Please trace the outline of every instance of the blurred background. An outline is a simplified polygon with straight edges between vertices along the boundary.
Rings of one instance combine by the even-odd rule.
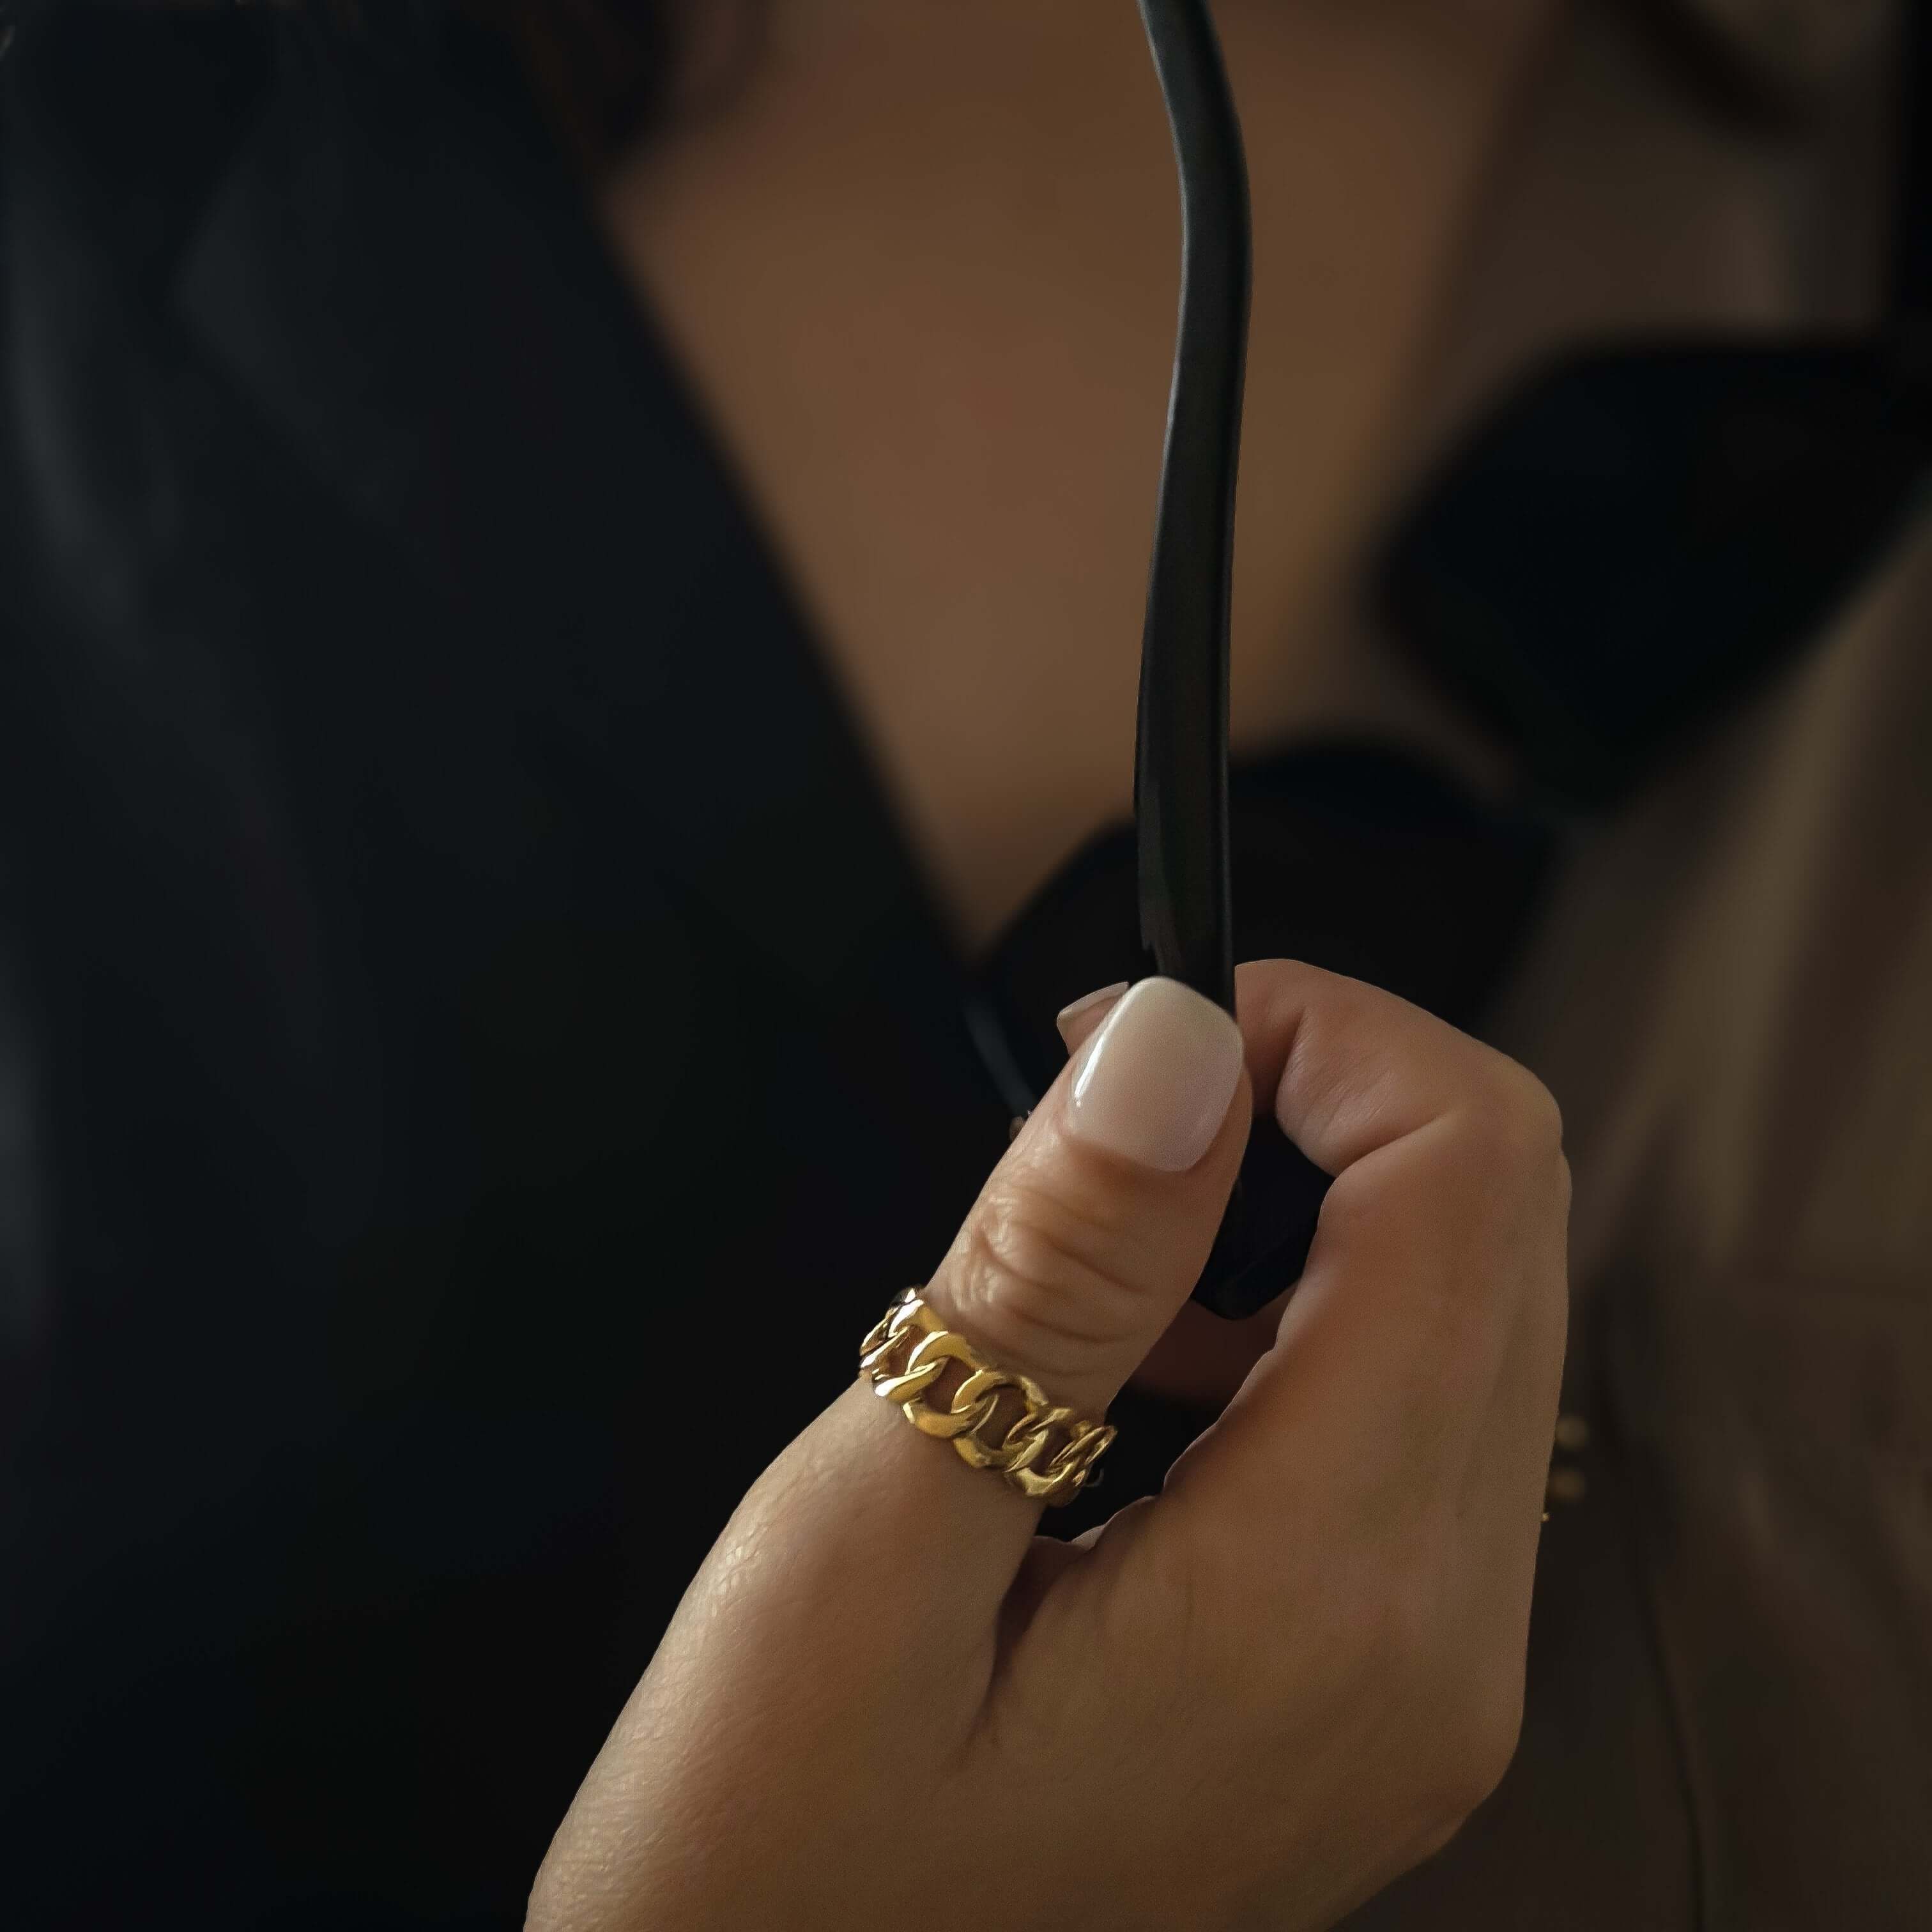
[[[11,1925],[512,1927],[550,1833],[702,1554],[752,1475],[842,1383],[883,1297],[924,1275],[1060,1052],[1054,1012],[1139,966],[1130,812],[1138,643],[1179,281],[1174,160],[1137,10],[1120,0],[547,0],[14,4],[0,20],[0,1803]],[[1574,1176],[1572,1333],[1517,1763],[1457,1841],[1359,1915],[1378,1928],[1923,1928],[1932,1907],[1932,40],[1904,0],[1216,0],[1251,173],[1256,268],[1233,590],[1233,866],[1238,957],[1300,956],[1396,990],[1522,1058],[1558,1098]],[[1190,1310],[1118,1405],[1108,1488],[1054,1526],[1070,1534],[1157,1486],[1272,1332]],[[804,1306],[819,1313],[796,1384],[762,1393],[758,1430],[694,1459],[700,1396],[680,1363]]]

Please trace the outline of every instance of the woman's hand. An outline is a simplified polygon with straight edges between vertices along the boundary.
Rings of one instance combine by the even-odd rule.
[[[1154,1498],[1134,1504],[1072,1546],[1035,1536],[1040,1508],[920,1433],[857,1380],[760,1478],[710,1555],[557,1834],[534,1889],[529,1924],[542,1932],[807,1927],[1280,1928],[1322,1926],[1442,1844],[1501,1777],[1518,1736],[1532,1575],[1564,1338],[1567,1175],[1555,1105],[1520,1067],[1394,998],[1300,964],[1270,960],[1239,970],[1240,1025],[1172,980],[1150,980],[1080,1019],[1093,1032],[998,1166],[926,1292],[937,1312],[1000,1366],[1030,1372],[1054,1399],[1097,1417],[1182,1306],[1212,1244],[1258,1095],[1295,1142],[1334,1176],[1307,1268],[1270,1349]]]

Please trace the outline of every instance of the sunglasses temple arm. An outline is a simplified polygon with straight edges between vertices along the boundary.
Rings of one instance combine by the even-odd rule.
[[[1233,968],[1228,822],[1229,602],[1233,518],[1250,298],[1250,245],[1247,182],[1239,125],[1206,0],[1138,0],[1170,122],[1180,178],[1183,236],[1182,293],[1142,648],[1134,789],[1142,939],[1154,970],[1179,980],[1233,1012]]]

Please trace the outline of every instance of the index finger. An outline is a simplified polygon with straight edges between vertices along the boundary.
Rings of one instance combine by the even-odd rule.
[[[1416,1006],[1367,984],[1292,960],[1246,962],[1236,968],[1236,1000],[1257,1106],[1272,1104],[1282,1130],[1323,1171],[1336,1176],[1370,1153],[1472,1105],[1515,1103],[1527,1114],[1547,1114],[1538,1124],[1560,1134],[1553,1101],[1516,1062]]]
[[[1178,1468],[1172,1486],[1208,1502],[1274,1514],[1317,1492],[1356,1512],[1381,1485],[1417,1500],[1461,1464],[1492,1455],[1483,1438],[1502,1430],[1505,1459],[1524,1468],[1504,1492],[1532,1495],[1539,1441],[1545,1462],[1563,1348],[1568,1186],[1556,1106],[1534,1077],[1507,1058],[1390,994],[1298,962],[1265,960],[1238,968],[1236,996],[1258,1106],[1272,1105],[1285,1133],[1334,1175],[1301,1281],[1282,1316],[1277,1336],[1220,1420]]]

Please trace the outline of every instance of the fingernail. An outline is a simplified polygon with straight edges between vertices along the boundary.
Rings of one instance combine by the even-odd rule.
[[[1094,1008],[1116,999],[1127,991],[1130,982],[1124,980],[1099,988],[1073,1001],[1061,1009],[1056,1017],[1055,1025],[1064,1040],[1072,1023]]]
[[[1233,1020],[1217,1005],[1172,979],[1152,976],[1132,986],[1076,1056],[1071,1070],[1068,1120],[1075,1134],[1132,1161],[1168,1172],[1190,1168],[1204,1155],[1223,1124],[1245,1058],[1241,1034]]]

